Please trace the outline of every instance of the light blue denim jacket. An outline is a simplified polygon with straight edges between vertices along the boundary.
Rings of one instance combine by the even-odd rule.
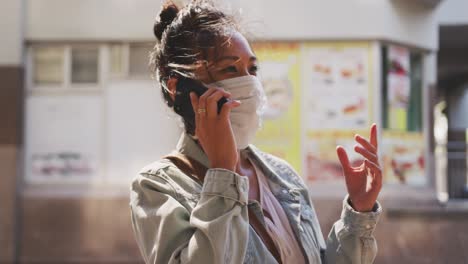
[[[202,185],[185,174],[168,160],[164,159],[155,162],[143,168],[134,180],[131,186],[130,207],[132,223],[135,237],[142,255],[146,263],[198,263],[202,264],[241,263],[251,264],[258,263],[278,263],[249,223],[248,210],[249,206],[259,219],[263,220],[263,213],[258,202],[248,199],[249,182],[247,178],[229,170],[210,168],[209,160],[202,150],[190,136],[183,134],[177,146],[177,151],[194,159],[209,168]],[[243,151],[261,168],[268,179],[271,190],[284,209],[307,263],[355,263],[363,264],[372,263],[376,255],[377,247],[373,232],[382,210],[380,204],[376,203],[373,212],[361,213],[352,209],[346,196],[343,202],[343,208],[340,219],[336,221],[325,242],[307,187],[302,179],[285,161],[261,151],[252,145]]]

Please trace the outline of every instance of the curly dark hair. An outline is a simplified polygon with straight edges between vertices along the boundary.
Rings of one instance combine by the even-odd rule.
[[[167,80],[172,77],[182,76],[197,79],[194,73],[197,68],[207,63],[209,49],[218,54],[217,49],[223,41],[228,41],[233,31],[240,31],[240,26],[234,16],[226,13],[215,7],[214,2],[207,0],[192,0],[188,5],[180,9],[171,1],[165,3],[156,19],[153,30],[157,41],[156,45],[151,53],[150,64],[152,72],[160,84],[163,97],[166,103],[169,107],[173,107],[174,103],[167,87]],[[189,127],[187,122],[186,117],[182,116],[186,130],[190,134],[194,135],[194,128]]]

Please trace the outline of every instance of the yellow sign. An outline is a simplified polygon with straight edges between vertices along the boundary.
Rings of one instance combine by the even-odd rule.
[[[257,134],[255,144],[261,149],[267,152],[284,159],[290,163],[297,171],[301,171],[300,144],[301,133],[300,118],[300,95],[301,91],[299,69],[300,50],[298,44],[282,43],[258,43],[253,45],[254,50],[259,61],[260,74],[268,101],[265,111],[262,128]]]

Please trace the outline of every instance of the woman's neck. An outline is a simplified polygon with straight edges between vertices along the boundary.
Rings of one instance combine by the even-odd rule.
[[[244,150],[242,150],[238,149],[237,152],[238,157],[238,161],[235,168],[236,172],[242,175],[244,175],[246,171],[253,169],[253,166],[248,158],[247,152]],[[190,136],[201,149],[203,150],[202,146],[201,145],[196,136],[194,136],[190,135]]]
[[[253,166],[248,158],[246,151],[242,150],[237,150],[238,156],[238,161],[236,165],[236,172],[240,173],[241,174],[246,174],[241,172],[243,172],[251,170]]]

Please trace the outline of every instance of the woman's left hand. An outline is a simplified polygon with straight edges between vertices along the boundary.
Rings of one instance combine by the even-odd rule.
[[[337,154],[343,169],[347,188],[352,206],[356,211],[363,212],[367,212],[372,211],[382,186],[382,171],[379,165],[377,137],[377,128],[376,124],[371,125],[370,141],[367,140],[359,135],[355,135],[355,139],[359,144],[355,145],[354,150],[363,156],[364,160],[360,166],[356,167],[352,167],[345,149],[341,146],[337,146]]]

